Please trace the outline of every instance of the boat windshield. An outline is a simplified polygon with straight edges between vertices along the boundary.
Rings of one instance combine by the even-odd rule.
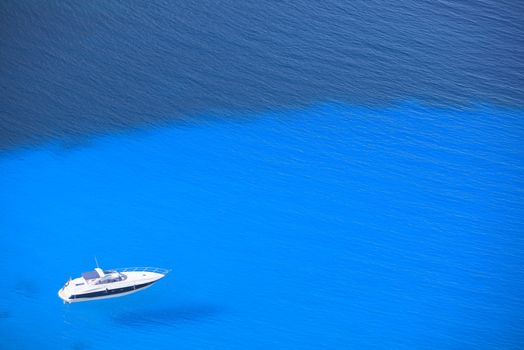
[[[126,279],[126,276],[117,272],[110,272],[112,273],[106,275],[98,280],[96,284],[101,284],[112,283],[122,281]]]

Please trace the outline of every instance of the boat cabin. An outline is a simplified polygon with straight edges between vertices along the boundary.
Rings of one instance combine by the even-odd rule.
[[[101,284],[112,283],[122,281],[126,279],[125,275],[117,271],[103,270],[99,268],[93,269],[95,270],[82,273],[82,276],[87,283],[93,285],[97,285]]]

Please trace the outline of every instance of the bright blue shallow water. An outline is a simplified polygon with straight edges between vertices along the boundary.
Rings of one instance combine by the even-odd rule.
[[[513,1],[341,1],[337,0],[280,2],[258,1],[215,1],[151,3],[128,2],[78,3],[0,2],[0,320],[0,349],[520,349],[524,348],[524,47],[523,4]],[[95,254],[104,268],[149,265],[173,269],[170,275],[152,288],[128,297],[64,306],[56,294],[67,278],[93,268]]]
[[[173,127],[94,139],[91,144],[69,150],[56,146],[13,153],[1,160],[2,277],[0,306],[3,348],[127,348],[381,348],[518,348],[522,346],[523,274],[523,148],[519,147],[524,127],[520,112],[477,107],[469,112],[424,108],[411,104],[388,109],[368,109],[327,103],[303,110],[253,116],[242,122],[220,120],[183,127]],[[125,298],[64,306],[55,294],[69,276],[92,267],[95,253],[105,267],[124,265],[156,265],[173,269],[171,275],[150,289]]]

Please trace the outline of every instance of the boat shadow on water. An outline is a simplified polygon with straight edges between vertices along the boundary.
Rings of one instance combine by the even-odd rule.
[[[157,326],[175,326],[191,322],[199,322],[213,317],[223,312],[223,308],[214,305],[206,304],[196,304],[194,305],[181,305],[162,308],[120,312],[112,315],[112,321],[118,325],[130,327]]]

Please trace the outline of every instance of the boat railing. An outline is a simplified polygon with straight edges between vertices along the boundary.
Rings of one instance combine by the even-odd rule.
[[[128,267],[124,268],[114,268],[109,270],[109,271],[128,272],[138,271],[139,272],[147,272],[160,273],[165,275],[169,273],[171,270],[162,268],[154,267]]]

